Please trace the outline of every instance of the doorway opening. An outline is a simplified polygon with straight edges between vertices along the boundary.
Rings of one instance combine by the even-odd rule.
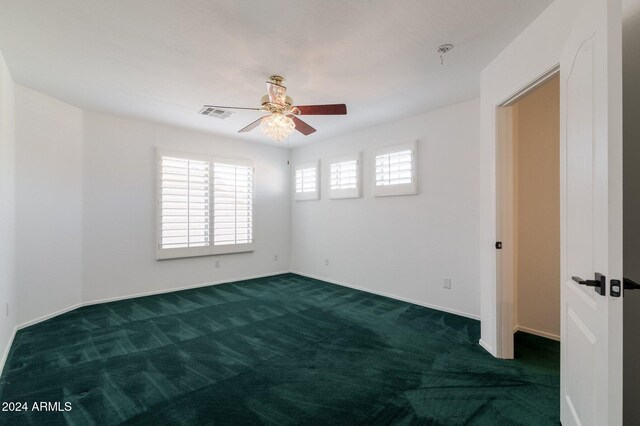
[[[497,274],[501,284],[502,307],[499,322],[501,329],[501,358],[519,358],[532,354],[532,348],[543,346],[559,354],[560,327],[560,293],[561,289],[560,250],[560,95],[559,76],[556,68],[532,87],[498,107],[497,196],[498,241],[502,242],[502,248],[498,252]]]

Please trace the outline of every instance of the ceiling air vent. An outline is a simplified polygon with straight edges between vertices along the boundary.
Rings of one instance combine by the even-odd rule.
[[[231,115],[232,113],[233,112],[229,111],[212,107],[204,107],[200,112],[200,114],[221,119],[225,119]]]

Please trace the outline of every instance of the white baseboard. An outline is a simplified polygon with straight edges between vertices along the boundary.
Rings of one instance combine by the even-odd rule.
[[[81,307],[122,300],[161,294],[190,289],[241,281],[279,275],[292,272],[289,270],[282,271],[265,274],[242,277],[205,283],[201,283],[168,289],[163,289],[140,293],[96,300],[81,302],[31,320],[21,323],[14,328],[12,335],[8,344],[4,351],[0,366],[0,373],[2,372],[15,336],[17,332],[22,329],[76,309]]]
[[[491,355],[497,358],[497,355],[492,347],[485,341],[481,339],[480,339],[478,343],[483,348]]]
[[[550,339],[557,341],[560,341],[560,336],[555,334],[542,331],[522,326],[518,325],[514,328],[514,332],[519,331],[520,331],[531,334]]]
[[[15,327],[11,338],[4,352],[0,368],[0,373],[4,366],[17,331],[81,307],[122,300],[161,294],[234,282],[267,277],[289,273],[293,273],[310,278],[319,280],[365,292],[379,295],[425,307],[477,320],[480,320],[479,316],[436,305],[423,302],[408,298],[366,288],[322,277],[291,270],[282,271],[265,274],[234,278],[229,280],[220,280],[212,282],[202,283],[166,289],[155,290],[139,293],[94,300],[81,302],[29,321],[20,324]],[[479,344],[493,355],[492,348],[481,340]]]
[[[19,330],[38,323],[45,321],[49,319],[68,312],[83,306],[85,305],[82,303],[76,303],[76,304],[63,308],[53,312],[31,320],[22,323],[17,325],[15,329]]]
[[[437,310],[465,317],[476,320],[480,320],[479,316],[432,304],[427,303],[404,297],[362,287],[343,282],[309,274],[298,271],[292,270],[292,273],[310,278],[319,280],[346,287],[365,292],[375,294],[386,297]]]
[[[178,291],[204,287],[254,279],[262,278],[279,275],[292,272],[289,270],[283,270],[285,271],[272,272],[272,273],[257,275],[235,278],[204,283],[195,284],[167,289],[154,290],[146,292],[129,295],[106,298],[83,302],[80,306],[88,306],[92,305],[142,297],[174,292]]]
[[[2,374],[6,362],[13,342],[15,338],[18,329],[17,325],[13,330],[9,340],[3,352],[3,355],[1,360],[0,361],[0,374]]]

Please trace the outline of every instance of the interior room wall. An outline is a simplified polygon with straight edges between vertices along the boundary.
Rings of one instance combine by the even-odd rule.
[[[16,85],[16,234],[17,242],[18,318],[20,325],[80,303],[82,298],[82,156],[83,150],[82,127],[82,110],[30,89]]]
[[[90,302],[169,290],[188,286],[227,281],[288,271],[290,267],[290,207],[288,149],[223,138],[159,124],[88,112],[84,112],[84,185],[83,189],[84,233],[83,244],[84,258],[83,277],[85,302]],[[255,161],[254,252],[159,261],[155,259],[156,148],[175,151],[251,159]]]
[[[517,135],[514,139],[514,152],[517,157],[516,177],[517,255],[516,325],[519,330],[559,340],[560,332],[560,193],[559,104],[559,77],[555,77],[517,102],[514,106],[517,110]]]
[[[0,371],[2,370],[12,336],[17,323],[17,283],[15,267],[15,158],[15,133],[14,129],[15,107],[14,83],[4,58],[0,51]]]
[[[559,63],[560,54],[576,16],[575,11],[580,5],[581,0],[556,0],[481,72],[481,147],[478,159],[484,166],[481,170],[480,181],[480,242],[481,246],[479,283],[481,288],[480,304],[481,316],[481,345],[494,356],[501,356],[502,348],[498,346],[498,309],[496,279],[497,254],[494,246],[496,237],[496,107],[543,74],[554,67]]]
[[[152,123],[83,111],[33,90],[14,84],[4,61],[0,55],[0,224],[0,317],[0,349],[5,356],[15,327],[25,326],[82,304],[145,294],[290,271],[290,226],[289,151],[283,148],[215,137],[210,135]],[[255,161],[255,188],[254,231],[257,249],[251,253],[156,261],[155,256],[156,148],[169,150],[250,159]]]
[[[479,101],[473,100],[295,149],[292,154],[293,164],[321,160],[321,199],[317,201],[292,201],[292,268],[296,272],[476,318],[479,314],[479,186],[480,169],[486,166],[478,161]],[[373,198],[372,151],[377,148],[410,142],[418,140],[418,195]],[[332,158],[362,151],[363,198],[331,200],[327,198],[329,162]],[[452,278],[451,289],[444,289],[444,277]]]
[[[624,221],[624,254],[623,259],[624,276],[640,283],[640,113],[640,0],[626,0],[624,4],[623,37],[623,131],[624,149],[623,153]],[[624,335],[624,379],[623,404],[624,424],[635,424],[640,417],[640,406],[637,402],[640,395],[640,320],[640,290],[626,291],[623,298],[624,307],[623,331]]]

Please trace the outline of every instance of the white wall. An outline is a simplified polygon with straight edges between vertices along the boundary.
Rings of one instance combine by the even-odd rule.
[[[481,269],[479,279],[481,290],[481,345],[496,357],[502,350],[497,347],[496,272],[496,251],[493,247],[497,237],[496,224],[496,107],[541,75],[559,63],[560,54],[581,0],[556,0],[542,14],[484,69],[481,75],[481,147],[478,160],[482,165],[480,179],[481,212],[480,219],[481,234],[480,239],[481,248],[480,259]]]
[[[14,84],[0,55],[0,246],[0,354],[5,354],[15,326],[24,326],[81,304],[216,282],[221,282],[290,271],[290,228],[289,151],[283,148],[227,139],[152,123],[86,112],[27,88]],[[252,159],[255,163],[255,252],[249,253],[159,261],[155,260],[156,148]],[[9,319],[5,321],[5,303],[10,304]]]
[[[15,266],[15,139],[14,126],[15,112],[14,84],[2,54],[0,52],[0,374],[5,361],[13,331],[17,323],[17,284]],[[7,304],[9,309],[7,316]]]
[[[27,88],[16,85],[16,194],[17,208],[16,231],[17,243],[18,315],[19,323],[25,323],[81,302],[82,274],[82,159],[83,147],[81,110]]]
[[[290,226],[288,149],[228,139],[153,123],[93,113],[84,112],[84,232],[83,245],[84,255],[83,278],[85,302],[167,290],[185,286],[240,279],[251,276],[272,274],[290,270]],[[255,252],[247,253],[155,261],[156,148],[178,151],[246,158],[255,160]],[[215,268],[215,260],[219,260],[221,267]],[[279,261],[274,261],[274,254],[279,255]]]
[[[292,201],[292,266],[294,271],[439,308],[477,318],[479,314],[479,256],[480,212],[479,185],[480,169],[485,166],[478,162],[479,148],[479,101],[473,100],[373,128],[294,149],[292,156],[293,164],[321,159],[321,201]],[[374,148],[418,140],[419,195],[372,198],[372,152]],[[327,196],[328,184],[328,162],[332,157],[358,152],[363,152],[363,199],[329,200]],[[452,277],[452,289],[443,289],[444,277]],[[329,266],[325,266],[325,259],[329,259]]]

